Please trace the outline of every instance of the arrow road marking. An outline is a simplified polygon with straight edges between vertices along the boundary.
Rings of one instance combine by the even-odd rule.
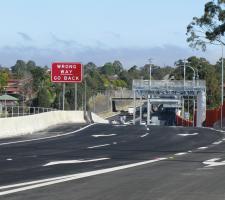
[[[218,161],[222,159],[220,158],[214,158],[203,162],[203,164],[208,165],[204,167],[212,167],[221,166],[225,165],[225,161],[220,161],[220,162]]]

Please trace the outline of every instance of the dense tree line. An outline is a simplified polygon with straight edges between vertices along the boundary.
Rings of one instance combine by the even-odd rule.
[[[0,68],[0,89],[3,94],[3,89],[7,84],[8,78],[21,79],[28,79],[29,81],[24,84],[20,91],[26,96],[26,104],[30,106],[53,107],[58,109],[62,108],[62,84],[58,83],[52,83],[50,80],[50,69],[46,66],[37,66],[34,61],[30,61],[26,62],[22,60],[18,60],[15,65],[10,68]],[[78,106],[82,108],[82,103],[84,99],[85,81],[87,86],[87,99],[96,94],[108,90],[117,90],[123,88],[132,89],[132,79],[149,79],[149,71],[150,67],[149,64],[139,67],[135,65],[128,69],[121,64],[119,60],[112,62],[107,62],[102,66],[98,66],[91,62],[84,65],[84,82],[78,85]],[[199,79],[203,79],[206,80],[207,88],[207,101],[209,106],[213,107],[218,105],[220,101],[220,93],[219,86],[220,88],[221,59],[214,65],[211,64],[204,58],[191,57],[187,59],[188,63],[187,64],[198,71]],[[152,65],[152,79],[158,80],[174,78],[176,80],[183,80],[183,68],[181,60],[177,60],[178,65],[175,67],[168,66],[162,67],[156,65]],[[65,109],[74,109],[75,84],[66,84],[65,105]],[[193,76],[193,72],[187,67],[186,72],[186,79],[192,80]]]

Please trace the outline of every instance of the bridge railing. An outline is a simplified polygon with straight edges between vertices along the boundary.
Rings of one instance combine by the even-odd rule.
[[[0,116],[1,118],[8,117],[16,117],[21,116],[32,115],[41,113],[46,112],[54,111],[57,109],[50,108],[38,107],[34,107],[18,106],[11,106],[0,105]]]

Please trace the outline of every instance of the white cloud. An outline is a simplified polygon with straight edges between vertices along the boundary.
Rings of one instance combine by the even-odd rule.
[[[189,48],[184,47],[180,47],[172,45],[165,45],[161,47],[156,47],[142,48],[138,47],[116,48],[104,48],[102,45],[94,47],[83,46],[74,41],[70,43],[69,41],[65,41],[61,39],[55,38],[55,44],[63,44],[61,45],[51,45],[45,48],[41,48],[34,46],[6,46],[0,48],[0,64],[4,66],[10,66],[14,65],[17,59],[30,60],[34,60],[37,64],[42,65],[49,65],[55,61],[79,61],[85,63],[92,61],[98,65],[102,65],[106,62],[114,61],[115,60],[119,60],[123,63],[124,67],[130,67],[134,65],[142,66],[146,63],[148,63],[148,58],[153,58],[153,63],[157,64],[161,66],[168,65],[173,66],[174,62],[179,59],[188,58],[189,56],[193,56],[204,57],[210,61],[215,62],[220,56],[217,51],[212,51],[210,50],[207,52],[194,51]],[[66,45],[67,43],[72,45]]]

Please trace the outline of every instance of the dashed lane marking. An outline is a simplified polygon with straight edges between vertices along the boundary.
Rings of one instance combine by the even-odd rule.
[[[82,160],[70,160],[56,161],[50,162],[42,166],[45,166],[43,167],[48,166],[56,165],[67,164],[77,164],[82,163],[95,162],[105,160],[111,159],[109,158],[98,158],[98,159]]]
[[[100,134],[98,135],[93,135],[91,136],[96,138],[101,137],[109,137],[117,135],[115,134],[107,134],[109,135],[104,134]]]
[[[143,138],[149,135],[149,133],[146,133],[146,134],[139,136],[142,138]]]
[[[88,149],[100,148],[101,147],[110,146],[110,144],[104,144],[100,145],[88,147]]]

